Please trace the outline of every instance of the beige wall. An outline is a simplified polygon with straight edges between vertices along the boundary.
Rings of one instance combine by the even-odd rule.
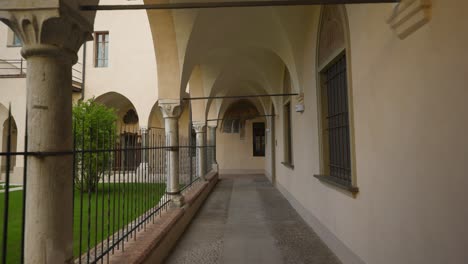
[[[203,11],[196,21],[198,27],[206,26],[204,31],[199,28],[193,31],[177,29],[178,40],[187,40],[190,31],[197,37],[188,41],[192,46],[184,65],[197,65],[199,57],[207,58],[213,50],[229,47],[229,56],[220,56],[211,67],[233,63],[229,58],[239,57],[238,62],[223,77],[222,87],[238,88],[233,82],[242,78],[254,82],[246,91],[259,84],[268,92],[280,90],[283,63],[287,65],[292,75],[293,91],[304,91],[305,113],[292,113],[294,170],[282,165],[284,144],[281,101],[275,97],[276,110],[275,129],[277,145],[272,147],[271,131],[267,133],[267,150],[275,149],[276,159],[272,162],[269,151],[266,158],[253,158],[252,153],[252,134],[251,122],[247,123],[245,140],[240,140],[238,134],[217,133],[217,159],[222,172],[260,172],[265,170],[269,176],[275,166],[277,186],[307,221],[345,263],[391,264],[396,263],[452,264],[465,263],[468,258],[468,210],[466,193],[468,162],[468,111],[466,102],[468,77],[467,59],[468,31],[468,2],[456,0],[433,1],[432,21],[404,40],[400,40],[386,22],[392,11],[394,4],[354,5],[347,6],[350,29],[350,48],[349,53],[353,107],[355,151],[355,174],[360,192],[356,197],[319,181],[312,175],[320,173],[319,137],[316,89],[316,48],[319,17],[317,8],[285,8],[250,10],[240,13],[233,9],[223,11],[225,19],[214,25],[217,14]],[[109,68],[93,68],[93,44],[88,42],[88,61],[87,98],[113,91],[123,94],[133,103],[144,126],[157,97],[157,72],[152,38],[146,13],[142,11],[126,12],[100,12],[96,19],[96,30],[108,30],[110,34],[110,55]],[[6,106],[11,101],[21,140],[24,136],[25,79],[0,79],[0,102]],[[251,70],[241,75],[236,69],[236,65],[244,66],[251,61],[256,62],[252,68],[263,69],[260,80],[255,80]],[[0,43],[0,58],[18,58],[19,48],[6,48],[6,43]],[[6,36],[6,27],[0,24],[0,36]],[[116,4],[128,2],[105,0],[100,3]],[[188,115],[182,115],[181,124],[188,123]],[[178,13],[176,21],[181,21],[183,13]],[[260,47],[246,52],[246,47]],[[298,101],[293,97],[292,106]],[[213,79],[203,83],[215,83]],[[182,51],[186,44],[177,48]],[[20,139],[17,148],[22,148]],[[181,131],[188,131],[181,125]]]
[[[86,98],[97,97],[111,91],[119,93],[128,98],[135,107],[139,116],[140,126],[148,126],[149,115],[157,99],[158,88],[157,81],[157,74],[153,43],[151,32],[146,11],[131,11],[127,12],[98,12],[96,16],[95,25],[95,31],[108,31],[110,40],[109,45],[109,67],[105,68],[94,68],[94,42],[87,42],[87,74],[85,96]],[[120,0],[101,0],[99,4],[128,4],[128,1]],[[132,1],[132,4],[142,4],[142,0]]]
[[[264,173],[265,163],[265,157],[253,157],[253,146],[252,123],[255,122],[266,122],[261,118],[254,119],[246,121],[245,130],[245,139],[240,139],[240,133],[223,133],[221,126],[218,127],[217,132],[217,147],[216,151],[217,155],[217,160],[220,169],[220,173],[230,174],[257,173]]]
[[[19,152],[24,150],[25,123],[26,113],[25,109],[26,101],[26,83],[25,78],[0,78],[0,102],[2,110],[0,110],[0,126],[2,126],[0,130],[0,142],[3,137],[3,125],[8,116],[7,108],[11,102],[11,112],[17,126],[17,132],[18,130],[16,148]],[[21,155],[16,158],[16,165],[11,176],[11,182],[15,184],[21,184],[23,180],[22,177],[24,159]],[[4,180],[5,176],[4,174],[0,175],[0,180]],[[0,149],[2,149],[2,143],[0,143]]]
[[[293,125],[294,171],[280,164],[283,143],[281,122],[277,122],[276,129],[278,143],[276,164],[278,185],[309,223],[313,225],[345,263],[355,263],[356,259],[369,264],[404,263],[467,263],[468,230],[466,226],[468,219],[467,195],[468,141],[465,135],[468,129],[467,89],[468,77],[467,62],[468,30],[467,3],[452,0],[448,1],[434,1],[431,22],[404,40],[400,40],[385,21],[391,13],[391,5],[357,5],[347,6],[350,26],[351,45],[352,95],[354,100],[356,177],[360,193],[354,198],[346,193],[317,180],[313,175],[319,173],[319,150],[317,117],[316,80],[313,74],[304,75],[303,84],[306,110],[303,114],[293,113]],[[315,54],[316,30],[310,32],[304,53],[304,72],[315,72]],[[317,29],[318,18],[311,21]]]

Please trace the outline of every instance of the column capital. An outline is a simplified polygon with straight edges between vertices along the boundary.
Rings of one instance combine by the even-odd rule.
[[[218,122],[216,121],[208,121],[208,127],[211,128],[217,128],[218,124]]]
[[[192,124],[194,129],[196,133],[206,133],[206,122],[202,121],[194,121]]]
[[[81,46],[85,41],[92,40],[93,24],[78,11],[77,7],[71,7],[63,1],[47,7],[37,7],[36,4],[14,3],[15,2],[25,2],[23,1],[7,1],[6,7],[0,9],[0,20],[9,26],[22,41],[23,45],[21,53],[24,58],[37,55],[55,56],[61,58],[70,59],[73,64],[76,63],[78,58],[76,54]]]
[[[160,99],[158,103],[163,115],[163,118],[177,118],[181,115],[182,111],[182,104],[180,100],[174,99]]]

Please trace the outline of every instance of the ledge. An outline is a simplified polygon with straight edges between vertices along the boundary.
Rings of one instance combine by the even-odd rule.
[[[359,188],[357,187],[352,186],[334,177],[325,175],[315,175],[313,176],[323,182],[327,183],[353,194],[357,194],[359,192]]]
[[[0,78],[26,78],[26,74],[0,74]]]
[[[294,170],[294,165],[290,163],[286,162],[281,162],[281,164],[282,164],[286,167],[292,170]]]

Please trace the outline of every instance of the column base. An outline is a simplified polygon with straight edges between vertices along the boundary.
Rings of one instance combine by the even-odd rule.
[[[141,162],[136,171],[136,173],[141,175],[142,174],[149,171],[149,166],[148,162]]]
[[[212,164],[212,168],[215,172],[219,172],[219,167],[218,163],[214,163]]]
[[[185,199],[183,195],[182,194],[179,194],[175,195],[171,195],[171,201],[172,199],[171,207],[175,208],[179,208],[183,207],[185,203]]]

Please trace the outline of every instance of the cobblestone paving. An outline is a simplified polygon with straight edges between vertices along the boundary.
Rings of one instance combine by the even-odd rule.
[[[222,176],[217,186],[191,224],[166,262],[172,264],[209,264],[252,263],[259,264],[264,263],[271,264],[273,255],[276,263],[309,264],[341,264],[336,257],[296,212],[278,190],[274,188],[263,175],[250,175],[248,176]],[[238,205],[243,203],[246,197],[253,200],[243,207]],[[253,214],[253,209],[259,209],[259,213]],[[244,256],[250,254],[256,256]]]

